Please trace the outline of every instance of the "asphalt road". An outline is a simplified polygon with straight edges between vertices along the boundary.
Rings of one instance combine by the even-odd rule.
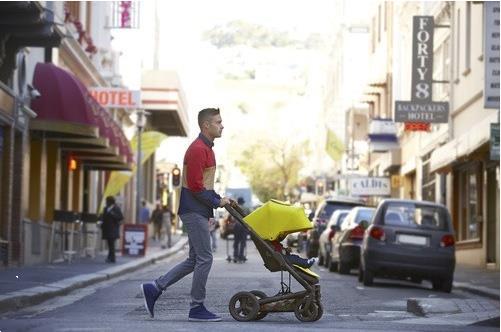
[[[139,271],[81,289],[64,296],[53,299],[36,306],[5,314],[0,317],[0,331],[204,331],[235,331],[242,328],[246,331],[303,331],[307,329],[319,330],[378,331],[499,331],[499,325],[494,327],[488,322],[483,325],[469,325],[482,319],[484,311],[499,310],[499,302],[490,301],[456,290],[449,294],[432,291],[429,283],[416,284],[376,279],[374,287],[367,288],[358,283],[355,273],[346,277],[316,266],[312,269],[321,275],[322,299],[324,314],[321,320],[313,323],[300,323],[292,313],[270,314],[260,322],[237,322],[228,313],[228,303],[232,295],[239,291],[260,290],[269,295],[276,294],[280,286],[280,273],[270,273],[263,267],[261,259],[250,241],[248,247],[248,262],[244,264],[227,263],[226,252],[222,241],[220,250],[216,253],[213,268],[208,280],[206,306],[223,317],[223,322],[205,323],[187,322],[191,281],[191,275],[169,288],[157,301],[154,319],[149,318],[144,307],[139,285],[143,282],[152,280],[184,258],[188,252],[183,251],[163,261]],[[455,304],[464,310],[454,313],[431,314],[424,317],[420,317],[406,311],[408,298],[420,298],[441,299]],[[293,281],[292,287],[294,291],[301,290],[301,286]],[[485,307],[475,309],[478,302]]]

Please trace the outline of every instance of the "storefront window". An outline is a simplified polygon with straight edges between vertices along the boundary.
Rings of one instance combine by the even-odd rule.
[[[3,174],[4,154],[4,141],[5,143],[4,135],[5,131],[3,127],[1,125],[0,127],[0,188],[4,188],[3,184],[3,180],[2,176]],[[2,227],[2,222],[3,218],[0,214],[0,238],[2,238],[2,229],[4,229],[3,225]],[[2,204],[2,194],[3,190],[0,190],[0,211],[4,210],[3,209]]]
[[[4,140],[4,131],[3,127],[0,126],[0,188],[3,188],[2,183],[2,178],[3,170],[2,165],[3,167],[3,162]],[[1,192],[0,190],[0,194],[1,196]]]
[[[470,173],[468,177],[468,205],[467,228],[467,238],[478,238],[478,233],[477,214],[478,208],[477,185],[477,175],[474,173]]]
[[[457,177],[457,191],[453,192],[457,200],[455,211],[458,218],[459,236],[457,237],[461,240],[474,240],[480,238],[481,232],[479,221],[482,216],[482,177],[480,164],[476,163],[473,163],[459,170],[455,173]]]
[[[436,198],[435,191],[436,177],[434,172],[430,172],[430,164],[431,152],[423,156],[422,177],[422,200],[428,201],[435,202]]]

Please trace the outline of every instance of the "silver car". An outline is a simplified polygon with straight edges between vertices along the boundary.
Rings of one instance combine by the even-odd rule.
[[[366,286],[372,285],[374,277],[390,277],[409,278],[413,281],[419,282],[423,279],[431,280],[434,289],[450,292],[452,288],[453,276],[455,265],[455,248],[454,233],[450,215],[446,207],[440,204],[412,200],[388,199],[381,202],[377,208],[372,225],[365,231],[361,253],[361,262],[359,272],[359,280]]]
[[[318,264],[327,266],[328,268],[330,265],[331,238],[332,239],[336,233],[336,232],[340,230],[340,227],[346,216],[349,212],[349,210],[336,210],[332,215],[329,220],[327,224],[326,228],[321,234],[319,238],[319,259]]]

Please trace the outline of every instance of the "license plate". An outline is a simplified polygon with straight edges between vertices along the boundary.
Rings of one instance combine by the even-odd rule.
[[[428,245],[428,238],[423,236],[412,235],[404,234],[398,234],[397,237],[397,241],[398,243],[409,244],[425,246]]]

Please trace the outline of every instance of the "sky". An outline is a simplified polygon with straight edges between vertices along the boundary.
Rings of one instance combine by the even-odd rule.
[[[220,61],[221,52],[200,39],[203,31],[233,20],[243,20],[273,28],[307,34],[313,32],[327,32],[332,29],[334,13],[334,1],[320,0],[306,1],[265,1],[261,0],[245,1],[230,1],[226,0],[206,1],[184,0],[186,1],[141,1],[141,9],[140,28],[135,30],[114,30],[113,35],[113,49],[121,51],[120,70],[125,85],[132,89],[139,89],[141,68],[148,69],[153,68],[153,30],[156,11],[160,22],[160,36],[159,57],[160,69],[173,69],[178,72],[188,103],[188,114],[190,121],[190,132],[187,138],[169,138],[157,152],[157,158],[181,164],[185,149],[198,133],[196,122],[196,115],[201,108],[224,105],[226,100],[218,89],[217,78],[217,65]],[[216,141],[215,151],[218,159],[224,160],[225,152],[236,128],[241,128],[243,119],[233,116],[226,116],[222,108],[223,122],[226,128],[221,139]],[[311,130],[303,123],[298,123],[296,127]],[[239,185],[244,182],[238,174],[235,178]],[[307,125],[313,129],[317,124],[312,122]],[[322,101],[317,99],[318,108]]]

